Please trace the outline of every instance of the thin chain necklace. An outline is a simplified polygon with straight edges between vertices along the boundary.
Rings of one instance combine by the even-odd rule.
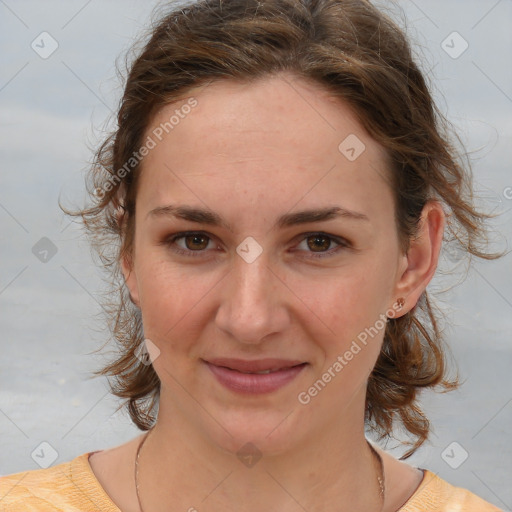
[[[372,445],[367,441],[368,444],[376,461],[377,461],[379,469],[378,470],[377,479],[379,486],[379,495],[381,502],[381,507],[380,512],[384,509],[385,489],[385,476],[382,458]],[[153,429],[152,427],[147,433],[142,440],[139,445],[136,453],[135,468],[135,479],[136,493],[140,512],[144,512],[141,502],[140,495],[138,477],[138,472],[139,458],[141,450],[145,442],[149,436]]]
[[[385,475],[383,462],[382,458],[369,441],[367,443],[371,450],[374,457],[378,464],[378,468],[377,479],[379,486],[379,496],[381,501],[381,505],[380,512],[384,509],[385,495]]]

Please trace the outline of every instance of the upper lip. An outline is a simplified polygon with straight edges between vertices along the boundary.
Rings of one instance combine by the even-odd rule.
[[[255,360],[248,360],[229,358],[216,358],[205,361],[216,366],[221,366],[243,372],[256,372],[268,370],[275,371],[275,370],[289,368],[297,365],[304,364],[304,361],[296,360],[290,360],[270,358]]]

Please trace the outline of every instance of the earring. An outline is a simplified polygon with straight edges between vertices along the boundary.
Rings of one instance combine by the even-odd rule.
[[[401,310],[405,304],[405,299],[403,297],[399,297],[396,302],[398,306],[398,309]]]

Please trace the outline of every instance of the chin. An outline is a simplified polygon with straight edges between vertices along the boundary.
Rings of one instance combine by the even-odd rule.
[[[276,411],[271,415],[268,410],[261,413],[246,413],[241,416],[226,418],[220,422],[226,429],[218,428],[208,434],[212,441],[221,449],[230,453],[239,455],[248,451],[268,456],[275,456],[293,449],[300,441],[300,430],[294,418],[294,414],[289,411],[283,412]]]

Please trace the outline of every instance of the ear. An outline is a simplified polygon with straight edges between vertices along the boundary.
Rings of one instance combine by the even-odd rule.
[[[121,256],[121,268],[124,276],[125,282],[130,294],[130,299],[136,306],[140,308],[140,304],[138,286],[136,275],[134,270],[133,263],[131,256],[125,254]]]
[[[395,293],[397,298],[403,297],[406,301],[398,316],[402,315],[413,309],[435,273],[437,266],[442,243],[445,224],[445,215],[441,205],[438,201],[432,200],[427,202],[423,209],[419,224],[417,236],[411,240],[409,249],[403,257],[404,261],[402,271],[396,284]]]
[[[140,308],[140,303],[138,289],[138,285],[135,272],[133,266],[133,258],[131,254],[126,253],[122,253],[120,258],[121,268],[125,281],[125,283],[129,291],[131,301],[138,307]],[[122,184],[114,200],[114,204],[116,205],[115,218],[120,230],[122,237],[126,224],[127,214],[122,197],[121,191]]]

